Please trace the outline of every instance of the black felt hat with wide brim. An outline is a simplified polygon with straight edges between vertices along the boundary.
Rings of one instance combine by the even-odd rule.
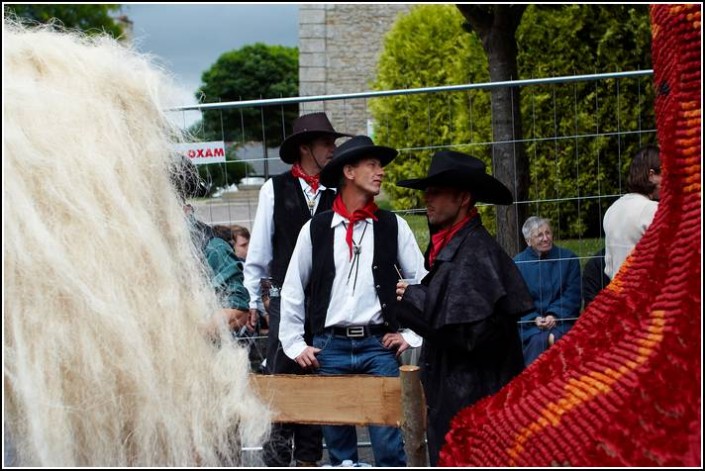
[[[382,166],[385,166],[395,158],[397,154],[397,150],[389,147],[375,145],[371,138],[367,136],[361,135],[352,138],[337,147],[330,162],[324,167],[320,174],[320,183],[326,187],[331,188],[337,188],[342,175],[343,167],[348,164],[352,164],[363,158],[376,158],[380,160]]]
[[[324,112],[318,112],[300,116],[293,122],[293,133],[286,138],[282,143],[279,150],[280,157],[285,163],[292,164],[299,160],[299,145],[303,142],[309,142],[318,137],[331,136],[335,138],[344,137],[351,137],[351,134],[342,133],[335,130]]]
[[[470,155],[454,151],[439,151],[432,156],[431,164],[427,176],[423,178],[403,180],[397,182],[397,186],[420,190],[424,190],[429,187],[453,187],[468,190],[472,194],[474,201],[492,204],[508,205],[513,203],[513,197],[510,191],[503,183],[486,173],[485,164],[480,160]]]

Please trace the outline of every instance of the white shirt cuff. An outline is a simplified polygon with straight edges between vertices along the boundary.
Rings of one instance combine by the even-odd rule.
[[[421,347],[423,341],[422,337],[417,334],[413,331],[409,329],[404,329],[400,331],[400,332],[405,341],[413,348]]]
[[[283,347],[284,352],[290,359],[294,360],[306,349],[307,345],[302,339],[302,341],[298,341],[289,347]]]

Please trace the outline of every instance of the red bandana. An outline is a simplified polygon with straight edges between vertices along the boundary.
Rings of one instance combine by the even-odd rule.
[[[312,176],[305,173],[299,162],[295,162],[291,169],[292,174],[294,177],[301,178],[310,186],[314,193],[316,193],[318,189],[319,185],[319,175],[314,175]]]
[[[442,250],[457,232],[461,229],[472,219],[478,214],[477,208],[473,207],[466,217],[452,226],[440,230],[431,236],[431,248],[429,252],[429,267],[432,267],[435,260],[440,251]]]
[[[348,219],[349,223],[347,226],[346,239],[350,252],[350,259],[352,259],[353,247],[353,227],[356,222],[367,218],[371,218],[376,221],[378,218],[373,214],[378,210],[378,206],[371,199],[366,206],[360,209],[355,210],[352,215],[349,214],[340,194],[338,194],[334,201],[332,208],[334,212],[347,219]]]

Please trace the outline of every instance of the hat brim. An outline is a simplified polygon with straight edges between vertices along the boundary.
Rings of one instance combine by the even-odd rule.
[[[292,164],[299,160],[300,157],[298,148],[300,143],[303,142],[312,140],[318,137],[326,137],[330,136],[336,139],[343,137],[352,137],[352,135],[344,133],[313,130],[311,131],[306,131],[290,135],[282,143],[279,150],[279,154],[282,161],[288,164]]]
[[[429,187],[453,187],[467,190],[472,194],[475,201],[491,204],[508,205],[513,204],[513,197],[510,190],[496,178],[483,172],[472,171],[460,169],[458,170],[447,170],[425,178],[403,180],[397,182],[396,186],[425,191]]]
[[[397,150],[389,147],[381,146],[366,146],[363,147],[351,149],[338,155],[324,167],[320,174],[320,183],[327,188],[337,188],[345,165],[352,164],[358,160],[364,158],[375,158],[379,159],[382,166],[383,167],[390,163],[398,154]]]

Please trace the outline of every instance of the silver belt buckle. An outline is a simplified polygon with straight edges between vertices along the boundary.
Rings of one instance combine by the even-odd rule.
[[[365,335],[365,330],[363,326],[354,326],[350,327],[346,327],[346,336],[351,338],[355,338],[364,337]]]

